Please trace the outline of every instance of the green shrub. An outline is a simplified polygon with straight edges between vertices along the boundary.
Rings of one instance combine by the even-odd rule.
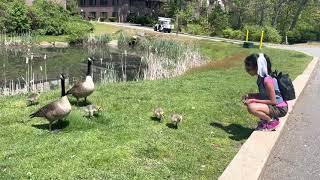
[[[6,10],[6,17],[4,18],[4,22],[6,29],[7,32],[24,32],[32,30],[31,29],[31,22],[27,15],[28,14],[28,10],[23,0],[15,0],[9,3],[8,2],[8,6]]]
[[[261,26],[255,25],[251,25],[249,26],[245,26],[243,29],[243,30],[245,33],[248,29],[249,33],[249,41],[260,41],[261,33],[263,29]]]
[[[312,28],[305,26],[299,25],[297,28],[292,31],[287,32],[288,41],[290,44],[299,43],[305,43],[309,41],[319,41],[320,39],[320,31],[317,31]]]
[[[250,26],[246,26],[243,28],[243,32],[246,32],[246,30],[249,30],[249,40],[252,41],[260,41],[261,36],[261,32],[263,31],[265,32],[264,41],[264,42],[268,42],[279,43],[281,42],[282,38],[278,31],[274,28],[269,26],[264,26],[264,27],[256,25],[248,25]]]
[[[197,35],[202,35],[206,34],[206,33],[203,27],[199,24],[188,24],[186,29],[187,33]]]
[[[66,21],[67,23],[70,19],[70,16],[68,12],[69,11],[64,10],[63,7],[62,7],[55,3],[50,1],[42,0],[35,0],[31,9],[33,15],[34,13],[34,19],[37,23],[37,27],[36,25],[35,30],[42,29],[41,32],[45,32],[46,35],[60,35],[64,34],[64,26]]]
[[[143,26],[152,26],[156,23],[156,19],[148,16],[138,16],[130,15],[127,20],[128,20],[128,22],[136,24],[139,24]]]
[[[240,30],[234,30],[232,36],[233,39],[243,40],[243,32]]]
[[[66,33],[68,36],[68,41],[72,43],[77,43],[81,42],[86,34],[92,30],[92,25],[79,20],[75,20],[73,21],[69,21],[64,24],[65,35]]]
[[[223,31],[223,37],[226,38],[230,38],[230,40],[233,36],[232,37],[233,33],[233,29],[229,28],[228,28],[224,30]]]
[[[223,37],[227,38],[234,39],[242,40],[243,38],[243,32],[239,30],[233,30],[232,28],[228,28],[224,30],[223,33]]]
[[[265,26],[264,28],[265,34],[265,38],[264,38],[266,42],[281,43],[282,39],[282,37],[279,33],[275,28],[269,26]]]

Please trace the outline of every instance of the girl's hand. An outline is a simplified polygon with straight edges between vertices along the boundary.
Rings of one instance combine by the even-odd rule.
[[[242,95],[242,100],[247,100],[248,98],[248,94],[247,94],[243,96]]]

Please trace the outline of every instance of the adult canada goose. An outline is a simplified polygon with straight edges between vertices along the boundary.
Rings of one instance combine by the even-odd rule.
[[[71,89],[67,91],[67,94],[72,94],[77,100],[77,104],[80,98],[84,98],[86,103],[86,101],[88,96],[92,94],[94,92],[95,88],[93,80],[91,74],[92,59],[90,58],[88,58],[87,72],[85,81],[76,83]]]
[[[154,109],[153,112],[155,118],[159,119],[159,120],[161,123],[164,118],[164,110],[162,108],[158,107]]]
[[[49,129],[51,132],[51,127],[52,123],[58,120],[61,120],[67,116],[71,111],[71,105],[65,93],[65,78],[61,73],[60,77],[61,81],[61,98],[58,100],[52,102],[44,106],[34,113],[30,115],[30,118],[38,117],[42,117],[47,119],[49,122]]]
[[[182,115],[178,114],[172,114],[171,117],[171,121],[174,126],[175,124],[175,128],[178,128],[178,123],[179,125],[180,121],[181,123],[183,118]]]

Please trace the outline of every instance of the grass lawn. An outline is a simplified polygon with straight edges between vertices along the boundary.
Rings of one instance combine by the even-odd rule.
[[[106,34],[111,34],[116,32],[120,30],[126,30],[129,34],[133,34],[137,31],[136,30],[128,28],[126,29],[121,27],[111,26],[113,25],[104,24],[100,23],[92,22],[94,26],[94,31],[92,32],[96,35]],[[36,42],[40,42],[44,41],[49,42],[53,42],[57,41],[62,42],[67,42],[68,40],[68,35],[53,36],[49,36],[45,35],[43,36],[37,36],[35,39]]]
[[[110,33],[114,33],[122,29],[124,30],[124,28],[119,27],[106,24],[99,23],[93,22],[94,27],[94,31],[93,33],[97,35],[101,34]]]
[[[212,61],[207,67],[195,69],[182,76],[170,79],[155,81],[132,82],[100,85],[95,92],[89,99],[92,103],[104,107],[101,116],[91,119],[85,118],[80,108],[73,106],[73,110],[64,123],[55,126],[63,129],[52,132],[47,131],[47,121],[42,119],[29,119],[28,115],[43,105],[59,97],[60,92],[56,91],[41,94],[39,106],[25,107],[25,96],[1,97],[0,102],[0,179],[151,179],[215,179],[220,175],[239,149],[242,143],[248,138],[256,124],[255,119],[247,113],[240,100],[241,95],[249,91],[256,91],[255,79],[244,72],[242,61],[244,56],[257,50],[247,50],[235,45],[214,42],[200,41],[199,44],[203,54],[212,59],[221,61]],[[271,57],[274,67],[289,73],[293,78],[301,73],[312,58],[297,52],[271,49],[262,50]],[[167,128],[168,117],[173,111],[184,115],[184,121],[178,129]],[[151,111],[156,106],[164,107],[167,117],[163,123],[152,120]]]

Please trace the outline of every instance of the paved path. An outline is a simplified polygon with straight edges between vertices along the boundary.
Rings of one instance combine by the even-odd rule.
[[[319,180],[320,178],[320,64],[318,62],[308,84],[299,99],[294,109],[287,122],[278,142],[276,144],[260,177],[261,180]]]

